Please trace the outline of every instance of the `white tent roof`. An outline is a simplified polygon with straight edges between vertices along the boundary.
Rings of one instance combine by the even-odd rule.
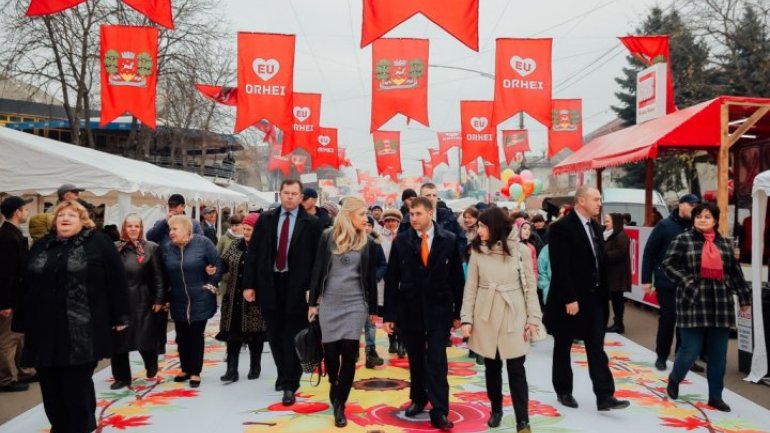
[[[212,203],[244,203],[248,201],[244,194],[220,187],[196,174],[169,169],[87,148],[64,143],[30,134],[0,127],[0,148],[3,156],[0,160],[0,189],[8,193],[33,193],[48,195],[55,192],[61,184],[71,183],[96,195],[104,195],[112,191],[127,193],[149,194],[164,199],[174,193],[182,194],[188,202],[202,201]]]
[[[248,197],[249,205],[264,208],[266,208],[274,202],[266,197],[274,196],[274,192],[263,192],[251,187],[233,182],[226,187],[229,189],[244,194]]]

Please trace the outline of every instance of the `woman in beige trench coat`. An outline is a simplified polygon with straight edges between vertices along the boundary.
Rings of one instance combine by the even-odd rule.
[[[542,318],[529,250],[527,246],[517,241],[511,223],[503,211],[497,208],[492,208],[480,214],[477,238],[473,242],[461,312],[462,330],[464,335],[469,337],[469,348],[484,358],[486,386],[492,409],[488,424],[491,428],[499,426],[502,416],[502,364],[504,359],[519,433],[530,432],[528,410],[528,388],[524,366],[525,355],[529,352],[530,337],[536,334]]]

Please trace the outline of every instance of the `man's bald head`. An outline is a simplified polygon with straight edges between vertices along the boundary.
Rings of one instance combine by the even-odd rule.
[[[590,218],[596,217],[600,214],[602,202],[601,194],[597,188],[591,186],[583,185],[578,188],[575,193],[575,208],[584,216]]]

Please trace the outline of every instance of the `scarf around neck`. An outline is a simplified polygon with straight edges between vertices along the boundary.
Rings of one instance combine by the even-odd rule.
[[[721,281],[724,279],[724,270],[721,253],[715,242],[716,234],[713,230],[709,232],[702,232],[705,241],[702,252],[701,261],[701,277]]]
[[[121,240],[118,245],[118,251],[121,252],[128,246],[130,245],[134,247],[136,254],[137,261],[139,264],[143,263],[145,254],[144,247],[144,242],[140,240],[135,241],[129,240]]]

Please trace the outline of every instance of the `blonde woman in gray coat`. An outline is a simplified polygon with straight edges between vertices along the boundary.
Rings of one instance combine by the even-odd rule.
[[[528,410],[528,388],[524,366],[525,356],[529,350],[529,342],[541,326],[542,315],[539,304],[529,248],[517,241],[511,222],[501,209],[493,208],[483,212],[480,216],[477,236],[471,244],[472,249],[464,292],[461,316],[463,335],[469,337],[468,347],[484,359],[486,386],[492,409],[488,425],[493,428],[499,426],[502,418],[502,364],[505,359],[510,389],[519,433],[530,432]]]

